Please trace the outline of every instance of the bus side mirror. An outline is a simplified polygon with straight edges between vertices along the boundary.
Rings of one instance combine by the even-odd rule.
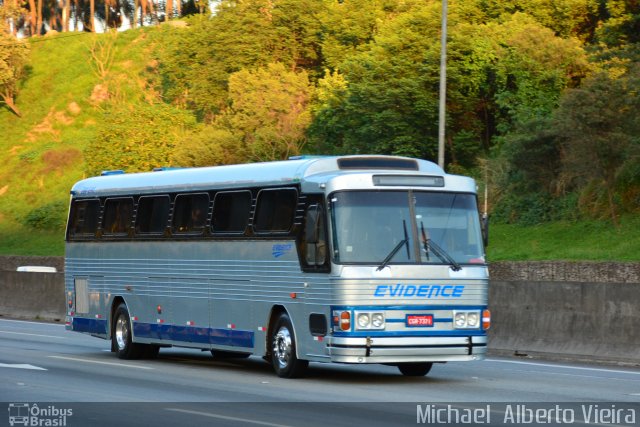
[[[319,227],[318,221],[320,214],[320,209],[318,205],[313,205],[308,208],[307,212],[305,228],[305,240],[307,244],[315,244],[318,242],[319,234]]]
[[[484,246],[487,247],[489,243],[489,216],[486,212],[481,215],[481,227],[483,242]]]
[[[324,229],[324,225],[321,206],[317,205],[311,205],[307,211],[305,225],[305,235],[304,237],[306,257],[306,263],[311,266],[321,266],[325,264],[326,258],[326,238]]]

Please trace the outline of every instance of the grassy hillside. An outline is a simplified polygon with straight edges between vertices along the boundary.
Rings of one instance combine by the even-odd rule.
[[[69,191],[74,182],[83,178],[84,149],[95,136],[103,113],[101,99],[107,86],[110,93],[124,100],[157,96],[144,76],[155,66],[150,61],[149,50],[153,45],[154,28],[119,33],[114,41],[115,53],[112,64],[108,60],[108,56],[97,49],[96,40],[104,42],[107,35],[67,34],[39,39],[32,44],[32,59],[30,72],[17,100],[23,116],[18,118],[5,108],[0,108],[0,150],[2,157],[0,164],[0,254],[31,255],[60,255],[64,253],[63,230],[68,203]],[[607,260],[640,261],[640,217],[627,217],[622,219],[620,228],[615,229],[607,222],[554,223],[531,227],[492,224],[488,255],[490,261],[507,260]],[[100,74],[96,68],[97,62],[105,63],[109,70],[108,75]],[[42,231],[24,223],[47,224]]]
[[[73,183],[84,177],[84,149],[96,134],[96,125],[101,121],[103,97],[107,89],[124,97],[127,93],[114,88],[117,81],[136,82],[143,73],[146,32],[139,30],[119,34],[113,41],[113,60],[109,62],[107,53],[95,42],[104,42],[108,36],[83,33],[66,34],[33,40],[31,47],[32,54],[27,78],[21,88],[17,101],[23,117],[17,117],[5,108],[0,108],[0,151],[2,155],[0,166],[0,254],[63,254],[62,232],[68,204],[69,191]],[[98,62],[105,63],[110,71],[109,76],[100,75],[96,66]],[[39,225],[41,229],[24,226],[30,221]]]

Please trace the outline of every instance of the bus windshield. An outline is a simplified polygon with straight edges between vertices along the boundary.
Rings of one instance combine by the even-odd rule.
[[[476,199],[472,194],[418,191],[345,191],[333,193],[330,198],[333,235],[333,261],[340,264],[373,264],[383,267],[387,264],[446,264],[457,270],[459,264],[475,264],[484,263],[484,252]]]

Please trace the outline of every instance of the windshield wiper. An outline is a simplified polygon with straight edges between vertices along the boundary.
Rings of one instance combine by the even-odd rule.
[[[448,253],[426,235],[423,222],[421,222],[421,232],[424,250],[426,251],[427,260],[429,260],[429,251],[431,250],[443,263],[447,263],[453,271],[460,271],[462,268]]]
[[[392,258],[393,258],[403,245],[406,245],[407,249],[407,253],[408,259],[411,259],[410,254],[410,249],[408,243],[409,240],[406,226],[406,222],[404,219],[403,221],[404,239],[399,242],[392,250],[386,258],[381,263],[376,270],[380,271],[385,268]]]

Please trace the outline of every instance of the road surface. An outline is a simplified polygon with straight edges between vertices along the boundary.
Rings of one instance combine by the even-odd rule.
[[[430,424],[437,420],[462,425],[475,414],[475,424],[500,425],[527,425],[527,411],[543,407],[545,417],[532,424],[566,425],[566,416],[574,414],[574,425],[640,425],[640,368],[546,362],[511,358],[492,358],[479,362],[436,364],[427,377],[403,377],[395,367],[372,365],[355,366],[347,365],[311,364],[306,378],[291,380],[278,378],[265,361],[256,357],[240,360],[215,361],[208,352],[176,348],[162,349],[157,360],[126,361],[117,359],[109,350],[110,342],[65,330],[63,325],[0,319],[0,425],[23,425],[25,413],[41,425],[90,426],[114,425],[185,426],[193,425],[248,426],[333,426],[352,425],[375,426]],[[578,422],[588,415],[590,423]],[[632,410],[637,417],[630,423]]]

